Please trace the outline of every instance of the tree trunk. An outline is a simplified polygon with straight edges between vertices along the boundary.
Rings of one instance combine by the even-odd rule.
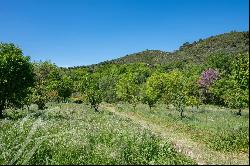
[[[4,105],[0,105],[0,119],[4,118],[3,117],[3,115]]]
[[[93,106],[95,111],[96,112],[100,112],[98,110],[98,106]]]
[[[237,113],[237,115],[241,116],[242,115],[241,110],[240,108]]]
[[[133,109],[135,112],[136,104],[132,104],[133,108]]]
[[[40,103],[39,105],[38,103],[38,109],[40,110],[44,110],[45,108],[45,104],[44,103]]]
[[[181,120],[183,117],[183,112],[184,112],[182,108],[180,112],[181,114],[180,113],[181,116]]]

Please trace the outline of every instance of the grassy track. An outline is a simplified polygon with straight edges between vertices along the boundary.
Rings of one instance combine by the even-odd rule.
[[[203,143],[198,141],[194,141],[190,136],[190,135],[185,133],[181,131],[176,130],[175,125],[168,125],[167,127],[162,123],[156,123],[151,119],[146,116],[142,116],[146,114],[145,110],[139,109],[144,113],[141,114],[135,111],[118,111],[114,106],[105,104],[103,108],[117,115],[128,118],[139,124],[145,128],[150,130],[155,133],[161,136],[162,138],[172,142],[172,144],[177,151],[181,152],[195,160],[199,164],[248,164],[249,160],[249,156],[248,153],[240,152],[223,152],[214,150],[210,148]]]

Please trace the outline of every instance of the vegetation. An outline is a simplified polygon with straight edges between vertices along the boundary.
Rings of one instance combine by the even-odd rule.
[[[190,107],[186,107],[186,114],[185,118],[180,118],[174,107],[166,108],[166,104],[159,104],[154,107],[154,111],[150,110],[147,106],[143,104],[139,104],[135,110],[133,110],[133,116],[142,119],[148,123],[156,124],[163,128],[167,128],[169,130],[174,133],[182,133],[186,138],[190,138],[195,141],[204,144],[208,147],[226,154],[229,155],[228,152],[243,152],[247,153],[249,149],[249,138],[248,133],[249,125],[249,111],[246,109],[244,109],[241,117],[238,117],[233,114],[234,109],[221,108],[216,106],[209,105],[203,106],[199,109]],[[131,111],[130,107],[126,104],[119,104],[118,111],[123,112],[130,113]]]
[[[206,39],[200,39],[191,43],[186,42],[177,50],[173,52],[168,52],[157,50],[147,50],[122,57],[114,60],[108,61],[103,62],[96,65],[92,65],[89,67],[94,68],[107,64],[121,64],[140,63],[144,63],[148,64],[153,65],[161,64],[169,66],[181,67],[182,64],[189,63],[195,63],[199,64],[204,62],[209,56],[217,54],[225,54],[231,56],[237,55],[239,53],[244,53],[249,52],[249,31],[243,32],[237,32],[233,31],[231,32],[218,35],[210,37]]]
[[[140,134],[138,126],[121,119],[102,110],[103,103],[109,103],[131,116],[130,112],[146,119],[151,123],[161,123],[166,125],[179,133],[185,133],[190,132],[193,141],[208,145],[211,150],[218,151],[245,153],[248,149],[248,127],[245,123],[247,114],[244,110],[249,108],[249,32],[231,32],[195,42],[191,44],[185,42],[178,50],[171,53],[167,52],[148,50],[118,59],[90,66],[67,68],[61,68],[48,61],[30,63],[28,57],[23,56],[22,50],[13,44],[0,43],[0,116],[4,119],[0,121],[1,132],[0,141],[5,143],[0,145],[0,149],[4,149],[0,158],[0,163],[7,164],[35,163],[48,164],[72,164],[79,163],[94,164],[98,163],[115,164],[148,164],[152,163],[163,164],[194,163],[189,159],[185,158],[171,148],[169,142],[161,144],[162,139],[157,137],[148,130]],[[74,130],[74,126],[81,131],[82,135],[78,133],[72,136],[77,139],[87,138],[82,142],[75,141],[69,146],[65,144],[72,135],[66,135],[62,138],[55,138],[58,134]],[[88,103],[95,111],[86,113]],[[219,112],[213,111],[219,107],[223,107],[224,111]],[[20,132],[16,132],[16,126],[20,123]],[[42,121],[46,125],[38,129]],[[208,122],[208,118],[213,118],[213,123]],[[118,127],[111,131],[109,126]],[[141,104],[148,104],[149,110],[145,107]],[[208,106],[212,106],[213,110],[207,110]],[[83,134],[87,130],[94,133]],[[51,133],[47,138],[44,133]],[[179,117],[175,116],[178,110]],[[77,103],[82,105],[72,104],[71,102]],[[231,113],[236,110],[236,115]],[[53,138],[52,143],[48,138]],[[57,104],[56,108],[51,105]],[[90,155],[83,153],[87,151]],[[65,127],[64,131],[61,126]]]
[[[119,81],[117,85],[117,94],[120,99],[124,101],[126,101],[131,104],[132,104],[134,108],[136,105],[140,100],[140,86],[134,74],[130,73],[127,74],[122,76],[122,77]]]
[[[30,91],[29,92],[29,87],[31,87],[34,83],[34,77],[33,68],[30,62],[29,61],[29,57],[27,57],[23,56],[22,50],[14,45],[15,44],[10,44],[0,43],[0,118],[4,117],[2,112],[5,108],[10,107],[19,107],[19,108],[24,104],[24,100]]]
[[[95,73],[97,74],[88,75],[83,79],[82,86],[82,91],[86,97],[87,101],[92,105],[90,106],[96,110],[94,111],[98,111],[98,105],[101,103],[102,99],[103,91],[100,86],[100,77],[99,73]]]
[[[147,80],[146,85],[146,89],[145,102],[149,105],[150,109],[161,99],[163,94],[165,93],[166,89],[165,90],[166,86],[167,75],[164,73],[154,73],[154,74],[150,76]]]
[[[6,120],[1,122],[0,139],[1,144],[0,153],[0,165],[25,164],[44,164],[49,165],[54,164],[58,165],[73,164],[150,164],[196,164],[193,160],[175,151],[168,142],[161,139],[156,135],[127,119],[109,113],[104,111],[97,113],[90,111],[86,105],[68,104],[54,104],[45,110],[39,111],[33,105],[31,111],[23,110],[16,110],[23,116],[18,118],[14,110],[8,110]]]
[[[58,94],[52,89],[50,84],[53,78],[53,80],[56,80],[58,77],[58,73],[55,71],[57,70],[56,65],[49,63],[51,62],[44,61],[46,62],[42,62],[36,63],[34,65],[34,69],[36,76],[35,75],[36,81],[36,83],[32,91],[33,93],[31,97],[32,97],[33,104],[34,103],[38,105],[38,109],[45,109],[45,105],[48,101],[53,100],[56,98],[57,98]]]

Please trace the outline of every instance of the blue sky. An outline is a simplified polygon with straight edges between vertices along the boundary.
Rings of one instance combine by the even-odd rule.
[[[67,66],[88,65],[115,58],[147,49],[157,49],[165,51],[173,51],[179,48],[180,45],[187,41],[189,42],[214,35],[232,31],[244,31],[248,30],[249,24],[249,0],[0,0],[0,42],[13,42],[23,49],[24,54],[30,56],[32,60],[50,60],[60,66]]]

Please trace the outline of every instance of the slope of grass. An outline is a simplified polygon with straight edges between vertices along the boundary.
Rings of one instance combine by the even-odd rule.
[[[148,130],[142,128],[128,119],[117,116],[109,112],[102,111],[98,113],[90,110],[88,106],[81,104],[52,104],[46,110],[38,111],[34,106],[29,110],[7,110],[4,114],[8,117],[0,120],[0,164],[90,164],[196,164],[191,159],[175,151],[171,145],[152,133]]]

